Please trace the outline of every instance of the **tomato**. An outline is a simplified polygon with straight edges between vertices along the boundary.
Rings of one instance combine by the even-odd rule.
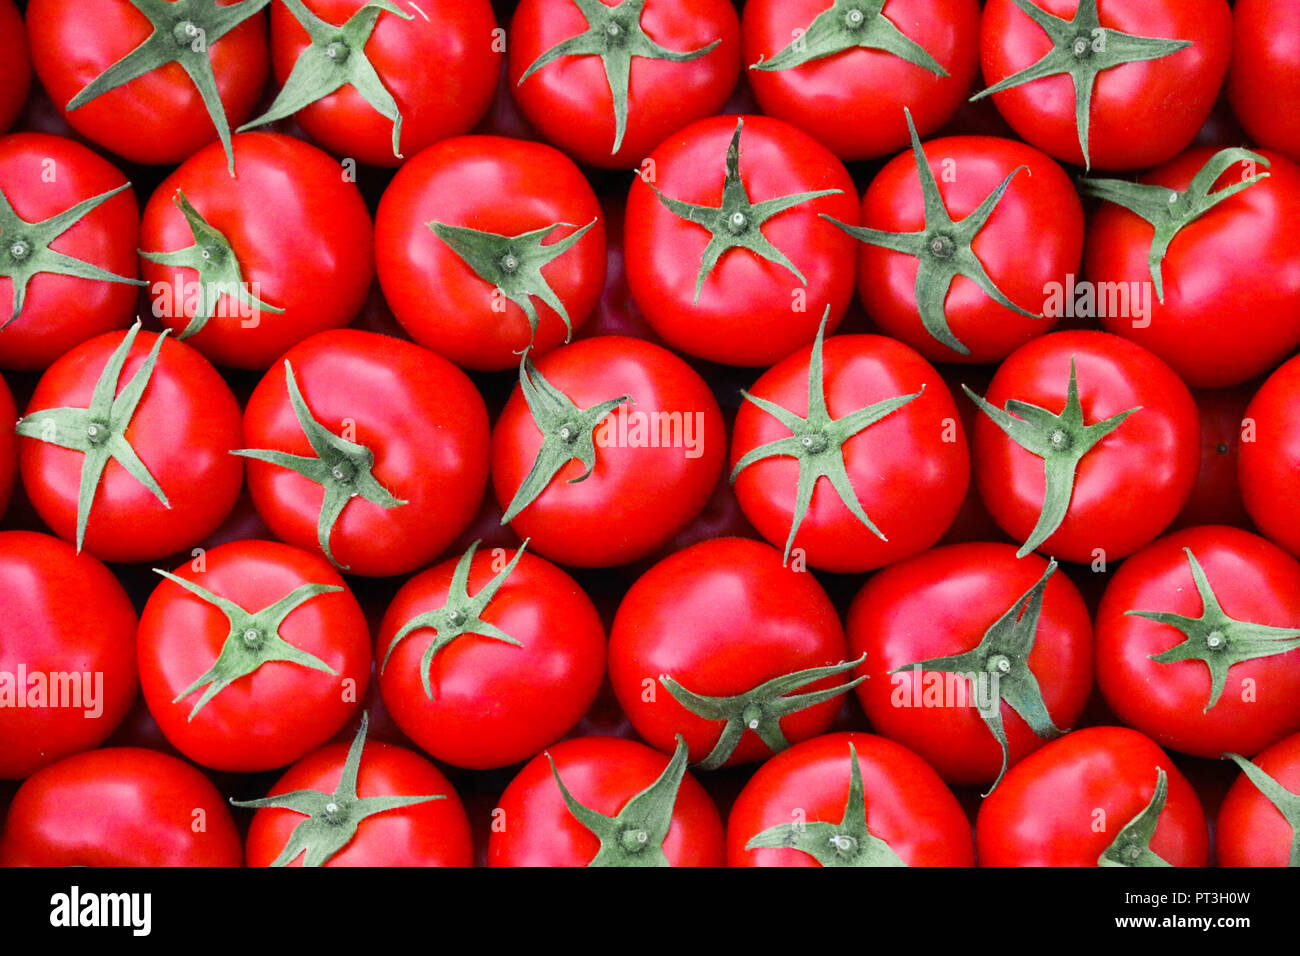
[[[485,405],[470,380],[443,358],[412,344],[370,332],[336,330],[317,334],[288,350],[282,366],[271,369],[253,392],[245,411],[243,455],[249,456],[249,487],[259,514],[282,541],[324,554],[342,569],[370,577],[409,573],[437,556],[475,516],[486,484],[489,434]]]
[[[494,813],[487,862],[491,866],[722,866],[724,825],[710,797],[686,768],[686,747],[680,743],[673,759],[642,744],[613,737],[588,737],[563,741],[530,761],[508,785]]]
[[[735,86],[740,65],[740,25],[733,5],[727,0],[521,0],[510,24],[509,77],[515,98],[530,122],[550,141],[583,162],[598,167],[624,169],[636,166],[666,137],[694,121],[719,112]]]
[[[517,367],[521,353],[531,345],[533,358],[558,346],[588,318],[600,295],[604,278],[605,223],[594,193],[575,163],[547,145],[497,137],[472,136],[446,140],[420,153],[399,172],[383,195],[376,223],[377,262],[384,294],[399,321],[417,341],[465,368],[495,370]]]
[[[1197,479],[1190,498],[1172,526],[1178,528],[1209,524],[1221,524],[1249,528],[1249,519],[1243,502],[1238,479],[1238,464],[1243,433],[1246,428],[1246,410],[1256,388],[1248,385],[1231,389],[1205,390],[1193,392],[1197,406],[1201,427],[1201,461]]]
[[[0,140],[0,234],[4,234],[4,250],[0,252],[0,368],[43,369],[73,347],[98,334],[127,327],[135,313],[139,210],[125,176],[113,165],[74,141],[41,133],[17,133]]]
[[[362,308],[374,276],[370,216],[358,188],[342,176],[336,161],[300,140],[278,134],[250,133],[233,138],[240,164],[233,180],[226,171],[223,153],[217,143],[202,149],[162,182],[146,206],[142,226],[142,264],[157,317],[217,365],[264,370],[296,343],[315,333],[348,325]]]
[[[1069,734],[1044,746],[1011,769],[997,790],[981,804],[976,825],[977,855],[981,866],[1097,866],[1105,853],[1108,865],[1149,866],[1203,866],[1208,863],[1209,839],[1205,817],[1195,792],[1181,772],[1155,743],[1135,730],[1117,727],[1090,727]]]
[[[974,432],[974,469],[982,500],[1000,527],[1021,544],[1020,555],[1033,550],[1075,562],[1114,561],[1137,550],[1163,531],[1183,507],[1195,483],[1199,461],[1199,427],[1196,406],[1188,389],[1162,361],[1139,346],[1099,331],[1050,333],[1021,347],[999,367],[983,400],[967,390],[982,410]]]
[[[713,490],[723,459],[725,440],[721,413],[705,382],[684,361],[659,346],[631,338],[604,335],[559,349],[524,367],[525,386],[514,390],[494,428],[491,473],[496,496],[513,528],[538,553],[560,563],[582,567],[604,567],[628,563],[655,551],[700,512]]]
[[[17,119],[25,104],[30,86],[31,69],[24,26],[21,15],[12,0],[0,0],[0,133],[7,131]]]
[[[186,550],[215,530],[232,510],[242,484],[243,465],[229,453],[239,445],[239,409],[227,385],[213,367],[194,349],[168,337],[140,331],[138,324],[125,334],[107,333],[84,342],[56,361],[41,377],[19,427],[21,480],[36,510],[52,531],[103,560],[123,562],[152,560]]]
[[[1216,829],[1216,857],[1219,866],[1300,866],[1295,830],[1297,803],[1300,799],[1300,735],[1294,735],[1275,744],[1249,761],[1239,755],[1233,755],[1234,761],[1243,771],[1220,806]]]
[[[863,733],[834,733],[799,743],[763,764],[740,792],[727,822],[727,865],[737,866],[970,866],[974,862],[969,822],[956,799],[932,768],[905,747],[881,737]]]
[[[854,286],[854,242],[825,217],[857,225],[856,189],[839,159],[809,136],[784,122],[759,116],[719,116],[697,122],[660,143],[629,193],[625,227],[626,270],[631,294],[656,332],[673,348],[699,358],[735,365],[766,366],[812,340],[827,309],[832,332],[846,311]]]
[[[468,132],[486,111],[495,92],[505,40],[488,0],[431,0],[397,13],[362,0],[308,0],[273,4],[270,9],[272,65],[281,90],[273,106],[244,128],[292,114],[304,131],[330,152],[371,164],[392,167],[440,139]]]
[[[1105,169],[1136,169],[1160,164],[1188,146],[1210,113],[1227,70],[1231,49],[1232,15],[1226,0],[1189,4],[1179,0],[1030,0],[1039,12],[1031,17],[1015,0],[988,0],[984,8],[980,36],[981,65],[988,88],[977,96],[992,95],[995,105],[1019,136],[1061,161]]]
[[[738,412],[732,438],[731,474],[741,508],[757,530],[771,543],[784,546],[786,560],[798,549],[809,566],[840,572],[871,570],[931,547],[948,528],[967,494],[970,466],[966,439],[953,398],[935,369],[906,345],[879,335],[844,335],[824,342],[820,332],[812,348],[796,352],[774,366],[755,383]]]
[[[122,720],[135,697],[138,687],[134,647],[137,616],[122,586],[100,562],[51,536],[23,531],[0,532],[0,647],[0,740],[0,779],[21,779],[67,755],[99,746]]]
[[[17,421],[17,413],[12,393],[2,377],[0,377],[0,519],[5,515],[14,486],[17,470],[18,442],[12,424]]]
[[[764,113],[798,126],[845,160],[862,160],[887,155],[905,146],[909,135],[903,120],[904,106],[911,109],[922,135],[929,135],[949,120],[963,102],[975,77],[980,13],[977,0],[889,0],[882,4],[861,0],[756,0],[745,5],[742,26],[745,71]]]
[[[1097,674],[1100,689],[1118,718],[1173,750],[1214,758],[1227,751],[1252,755],[1300,728],[1300,649],[1300,611],[1300,564],[1264,539],[1237,529],[1211,525],[1167,535],[1123,563],[1106,589],[1097,617]]]
[[[1296,27],[1300,19],[1300,3],[1295,0],[1236,0],[1233,10],[1233,54],[1228,74],[1227,91],[1233,111],[1252,141],[1264,147],[1280,151],[1295,160],[1300,160],[1300,37]]]
[[[152,750],[115,746],[70,756],[34,774],[19,789],[11,805],[0,845],[0,866],[64,867],[69,866],[121,867],[126,866],[241,866],[241,842],[229,809],[215,787],[201,772],[180,759]]]
[[[505,766],[532,757],[566,733],[592,707],[604,675],[605,633],[595,606],[574,580],[551,563],[519,549],[476,551],[476,545],[459,558],[448,560],[414,577],[397,593],[380,626],[375,652],[384,700],[398,726],[427,753],[456,766],[478,768]]]
[[[1295,493],[1295,475],[1300,472],[1300,405],[1296,397],[1300,392],[1300,358],[1294,358],[1283,365],[1268,378],[1250,402],[1242,423],[1242,438],[1238,461],[1238,475],[1243,500],[1250,517],[1263,534],[1294,555],[1300,556],[1300,498]]]

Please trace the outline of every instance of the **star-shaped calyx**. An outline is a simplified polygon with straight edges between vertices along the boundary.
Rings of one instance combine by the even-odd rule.
[[[904,109],[923,197],[925,226],[917,232],[895,233],[866,227],[850,226],[823,214],[825,218],[857,240],[917,258],[919,262],[914,291],[918,312],[926,332],[942,344],[962,355],[970,355],[970,349],[954,335],[948,324],[945,305],[950,286],[957,275],[966,277],[1002,306],[1030,318],[1042,317],[1015,304],[994,283],[971,247],[975,239],[987,224],[1015,176],[1028,167],[1018,166],[967,216],[957,222],[951,217],[942,198],[932,169],[923,149],[909,110]]]
[[[771,401],[742,390],[741,397],[774,417],[792,432],[791,436],[763,444],[747,452],[733,467],[730,479],[733,484],[741,472],[757,462],[774,457],[793,457],[798,460],[799,470],[793,519],[782,558],[787,563],[800,525],[808,510],[814,489],[819,479],[826,477],[844,505],[862,524],[883,541],[889,540],[866,514],[853,487],[844,463],[843,446],[850,439],[922,395],[924,386],[916,393],[885,399],[837,419],[830,418],[825,397],[822,351],[825,328],[829,315],[828,307],[817,334],[809,360],[808,415],[803,417]]]
[[[347,570],[347,566],[339,565],[331,553],[330,540],[332,529],[349,501],[358,496],[383,508],[397,507],[409,503],[394,496],[380,485],[373,475],[374,454],[367,446],[348,440],[328,430],[313,417],[300,391],[290,361],[284,361],[286,383],[293,411],[316,456],[303,456],[270,449],[234,449],[233,454],[262,461],[291,470],[322,486],[324,493],[317,526],[318,542],[325,556],[338,567]]]
[[[721,42],[720,38],[699,49],[691,51],[672,51],[650,39],[640,24],[646,0],[625,0],[612,8],[599,0],[571,0],[589,24],[586,30],[557,44],[541,54],[522,74],[517,85],[521,86],[534,72],[563,57],[593,55],[601,58],[611,94],[615,118],[615,136],[611,155],[618,153],[626,131],[629,97],[631,60],[636,57],[679,63],[691,61],[707,55]]]
[[[855,745],[849,742],[850,784],[843,817],[840,823],[819,821],[786,823],[770,827],[751,838],[745,845],[746,850],[765,848],[786,848],[798,850],[812,857],[823,867],[901,867],[907,865],[885,841],[870,832],[867,825],[863,782]]]
[[[733,249],[744,249],[787,270],[806,286],[806,279],[789,258],[763,235],[762,226],[774,216],[807,202],[843,192],[838,189],[803,192],[752,203],[740,175],[740,142],[744,121],[739,119],[726,154],[723,194],[720,207],[693,204],[665,196],[654,185],[650,186],[661,203],[679,218],[695,223],[710,232],[711,238],[704,251],[697,279],[695,302],[699,302],[704,282],[725,252]]]
[[[948,73],[922,46],[909,38],[882,13],[886,0],[834,0],[833,5],[815,16],[804,31],[770,59],[762,59],[748,68],[763,71],[777,71],[789,69],[851,49],[862,48],[887,52],[940,77],[948,77]]]
[[[170,63],[178,64],[191,79],[200,95],[227,155],[230,174],[234,176],[234,158],[229,125],[220,97],[210,55],[212,45],[238,26],[261,11],[271,0],[242,0],[223,6],[215,0],[128,0],[146,18],[154,29],[144,41],[94,79],[67,104],[66,109],[72,111],[106,93]]]
[[[1300,794],[1288,790],[1258,766],[1240,755],[1233,753],[1228,753],[1223,756],[1234,761],[1257,789],[1270,801],[1292,830],[1292,842],[1287,866],[1291,868],[1300,867]]]
[[[166,331],[157,336],[147,357],[118,395],[117,388],[123,367],[141,326],[138,322],[124,334],[123,342],[109,357],[95,385],[88,408],[55,408],[33,412],[18,422],[16,431],[19,435],[84,453],[78,489],[76,548],[80,552],[95,495],[106,466],[111,459],[152,493],[159,502],[170,509],[167,497],[139,457],[125,435],[154,370],[159,352],[166,338]]]
[[[1202,712],[1208,712],[1218,702],[1225,687],[1229,668],[1236,663],[1282,654],[1300,647],[1300,628],[1277,627],[1233,619],[1223,610],[1200,563],[1189,548],[1184,548],[1203,609],[1201,615],[1195,618],[1171,612],[1129,610],[1124,613],[1176,628],[1186,636],[1181,643],[1149,658],[1161,664],[1192,660],[1204,661],[1209,669],[1212,684],[1209,701]]]
[[[327,22],[308,9],[301,0],[282,0],[309,37],[310,43],[300,54],[284,84],[266,113],[240,127],[240,132],[288,117],[310,104],[329,96],[345,85],[352,85],[362,99],[380,114],[393,122],[392,146],[394,155],[401,159],[400,144],[402,117],[395,100],[378,75],[364,51],[381,14],[386,12],[411,21],[415,15],[403,10],[388,0],[368,0],[341,26]]]
[[[1268,173],[1254,172],[1256,166],[1270,167],[1269,161],[1257,153],[1241,148],[1228,148],[1216,152],[1196,174],[1184,191],[1115,179],[1079,179],[1080,193],[1117,204],[1141,217],[1153,226],[1154,232],[1148,256],[1149,269],[1159,301],[1164,302],[1162,264],[1171,243],[1181,230],[1230,197],[1269,177]],[[1240,164],[1252,170],[1251,174],[1217,191],[1210,192],[1216,182],[1232,165]]]
[[[1163,768],[1157,768],[1157,784],[1151,800],[1143,810],[1124,825],[1114,840],[1099,856],[1097,866],[1104,867],[1167,867],[1172,865],[1150,850],[1150,844],[1158,824],[1159,817],[1165,806],[1167,797],[1167,775]]]
[[[283,661],[332,674],[337,672],[318,657],[290,644],[280,636],[279,629],[288,615],[314,597],[344,590],[338,586],[312,583],[301,585],[267,607],[250,612],[229,599],[219,596],[195,583],[160,569],[154,571],[221,611],[229,622],[229,631],[218,657],[209,668],[172,701],[178,703],[203,687],[204,691],[188,716],[191,721],[206,704],[232,683],[256,671],[269,661]]]
[[[925,671],[970,675],[988,674],[999,703],[989,712],[981,710],[980,715],[1002,750],[1002,765],[986,796],[992,793],[1006,773],[1009,750],[999,702],[1005,701],[1026,723],[1038,737],[1050,740],[1066,732],[1056,727],[1047,709],[1036,677],[1027,662],[1033,648],[1047,584],[1058,564],[1052,559],[1038,581],[989,627],[976,647],[964,653],[923,660],[894,669],[895,674],[918,668]]]
[[[441,607],[419,614],[403,624],[390,643],[379,669],[382,675],[393,652],[402,641],[417,630],[428,628],[435,630],[437,635],[425,650],[420,662],[420,676],[426,696],[432,701],[433,695],[429,672],[434,656],[454,641],[466,635],[474,634],[517,646],[523,646],[520,641],[510,636],[496,626],[483,620],[481,616],[497,592],[511,574],[523,555],[528,543],[526,539],[507,565],[472,597],[468,594],[468,582],[474,556],[482,541],[475,541],[456,563],[446,600]]]
[[[963,384],[963,390],[991,420],[1019,446],[1044,460],[1045,470],[1044,502],[1037,523],[1017,552],[1017,557],[1023,557],[1040,546],[1059,528],[1068,511],[1079,461],[1104,438],[1119,427],[1128,416],[1140,410],[1140,406],[1128,409],[1100,422],[1085,426],[1078,389],[1075,361],[1072,356],[1066,403],[1059,416],[1039,406],[1012,399],[1007,401],[1005,409],[996,408]]]
[[[849,672],[864,662],[865,654],[857,660],[797,671],[768,680],[741,694],[718,697],[703,696],[690,691],[669,675],[660,675],[660,681],[678,703],[693,714],[707,720],[724,721],[718,740],[709,754],[698,765],[701,769],[712,770],[723,766],[733,753],[747,729],[754,731],[774,754],[790,746],[779,724],[783,717],[833,699],[853,688],[866,679],[865,674],[849,682],[815,691],[798,694],[791,693],[804,685]]]
[[[185,218],[194,240],[194,245],[170,252],[138,251],[142,258],[160,265],[193,269],[199,274],[198,294],[194,314],[178,338],[183,340],[196,334],[204,328],[213,315],[222,297],[229,296],[250,309],[278,314],[285,310],[264,302],[252,294],[243,279],[238,259],[229,241],[224,234],[210,225],[178,189],[173,201]],[[175,295],[182,298],[189,298],[178,288]]]
[[[1090,168],[1089,137],[1089,111],[1094,87],[1098,73],[1126,63],[1160,59],[1193,45],[1191,41],[1140,36],[1100,26],[1097,0],[1079,0],[1074,17],[1069,20],[1052,15],[1029,0],[1013,0],[1017,7],[1041,27],[1053,43],[1053,48],[1034,64],[996,83],[972,97],[972,101],[1043,78],[1063,74],[1072,77],[1075,92],[1077,133],[1085,165]]]
[[[230,800],[234,806],[253,809],[274,808],[290,810],[308,817],[295,827],[285,847],[271,865],[277,867],[286,866],[304,853],[303,866],[320,867],[344,848],[355,836],[359,826],[365,819],[388,811],[446,798],[446,794],[428,795],[411,795],[397,794],[362,798],[357,795],[357,783],[368,727],[368,713],[363,713],[359,730],[349,750],[338,785],[333,793],[311,790],[300,790],[250,801]]]

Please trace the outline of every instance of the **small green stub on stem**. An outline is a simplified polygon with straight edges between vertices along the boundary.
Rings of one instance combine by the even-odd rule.
[[[886,0],[834,0],[833,5],[815,16],[804,31],[769,59],[761,58],[748,68],[763,71],[781,71],[829,57],[846,50],[859,48],[884,51],[942,78],[949,75],[925,48],[908,37],[882,13]]]
[[[1157,768],[1157,783],[1151,800],[1143,810],[1124,825],[1114,840],[1099,856],[1097,865],[1101,867],[1168,867],[1172,865],[1150,850],[1150,844],[1158,824],[1159,817],[1165,806],[1167,797],[1167,774],[1163,768]]]

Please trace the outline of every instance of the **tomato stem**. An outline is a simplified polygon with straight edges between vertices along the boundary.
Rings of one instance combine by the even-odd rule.
[[[748,68],[763,71],[778,71],[795,68],[809,62],[826,58],[846,50],[858,48],[884,51],[940,77],[948,77],[948,73],[922,46],[911,39],[882,13],[886,0],[835,0],[832,6],[818,14],[792,41],[767,60],[762,57]]]
[[[1150,844],[1158,824],[1158,819],[1166,804],[1167,792],[1167,774],[1163,768],[1157,768],[1157,784],[1151,800],[1143,810],[1124,825],[1115,839],[1098,858],[1098,867],[1170,867],[1169,863],[1150,850]]]

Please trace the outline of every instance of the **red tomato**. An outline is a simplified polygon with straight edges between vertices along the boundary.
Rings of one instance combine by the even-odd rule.
[[[0,376],[0,519],[5,515],[14,486],[17,470],[18,443],[16,433],[12,426],[17,420],[17,412],[12,394],[4,379]]]
[[[7,131],[13,124],[23,109],[30,86],[31,69],[22,17],[12,0],[0,0],[0,133]]]
[[[1206,390],[1193,393],[1198,409],[1201,428],[1201,461],[1197,479],[1190,498],[1172,526],[1178,528],[1210,524],[1222,524],[1246,528],[1250,527],[1250,519],[1245,509],[1238,480],[1238,464],[1247,407],[1257,389],[1249,385],[1232,389]]]
[[[1242,426],[1242,438],[1238,461],[1238,476],[1243,500],[1249,515],[1261,532],[1293,555],[1300,556],[1300,496],[1295,495],[1295,475],[1300,472],[1300,376],[1300,357],[1284,364],[1269,377],[1250,402]]]
[[[1233,53],[1228,75],[1227,92],[1234,112],[1254,143],[1283,153],[1300,162],[1300,29],[1300,2],[1296,0],[1236,0],[1233,10]]]
[[[422,152],[399,172],[383,195],[376,223],[377,262],[384,294],[399,321],[417,341],[467,369],[499,370],[517,367],[523,351],[531,346],[533,358],[559,345],[588,318],[600,295],[604,279],[605,223],[595,195],[578,167],[561,152],[543,144],[495,137],[472,136],[446,140]]]
[[[177,758],[151,750],[121,747],[100,749],[68,757],[34,774],[20,788],[9,810],[0,847],[0,866],[94,867],[151,866],[241,866],[240,838],[223,797],[201,772]]]
[[[1295,847],[1294,814],[1300,788],[1300,735],[1294,735],[1275,744],[1249,761],[1254,767],[1249,777],[1245,771],[1237,779],[1219,809],[1216,830],[1216,856],[1218,865],[1227,867],[1262,866],[1284,867],[1298,865]],[[1245,759],[1238,755],[1238,766]]]

